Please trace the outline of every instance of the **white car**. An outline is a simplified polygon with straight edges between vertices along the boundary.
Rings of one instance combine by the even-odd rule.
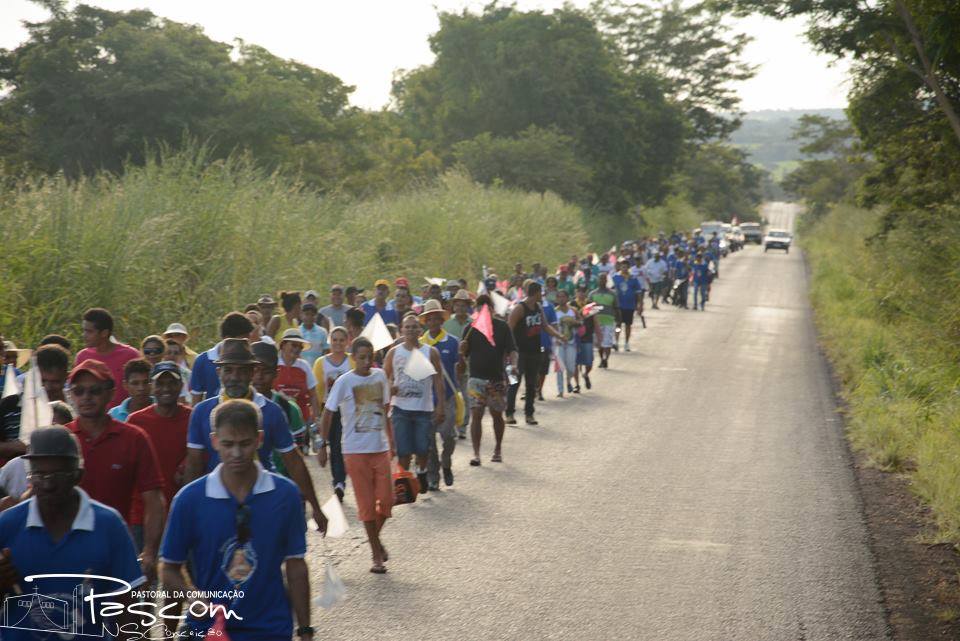
[[[788,254],[792,240],[792,236],[789,231],[773,229],[768,231],[763,240],[764,252],[766,252],[770,249],[782,249]]]

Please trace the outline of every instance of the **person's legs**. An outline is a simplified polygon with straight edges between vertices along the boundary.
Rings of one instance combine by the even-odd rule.
[[[541,353],[520,354],[520,368],[523,373],[526,393],[525,404],[525,415],[528,420],[528,424],[532,420],[534,415],[538,380],[540,371]]]
[[[502,451],[502,446],[505,430],[505,423],[503,415],[501,411],[495,411],[491,409],[490,412],[492,418],[495,440],[494,457],[500,458]]]
[[[551,350],[545,348],[545,351],[541,353],[538,381],[538,399],[543,401],[542,391],[544,384],[549,372],[552,359],[551,354],[552,354]]]
[[[391,416],[396,450],[399,465],[405,470],[409,470],[412,456],[416,451],[416,444],[414,434],[415,427],[411,412],[398,408],[393,408]]]
[[[455,417],[456,403],[455,396],[453,394],[445,400],[445,417],[443,423],[431,430],[428,464],[428,481],[430,489],[439,489],[441,466],[446,474],[451,470],[452,462],[452,456],[457,440],[457,428],[455,424]],[[438,455],[436,440],[437,435],[441,436],[441,450]]]
[[[329,440],[330,462],[332,481],[335,491],[339,489],[338,496],[342,499],[342,492],[345,488],[346,474],[342,451],[342,428],[341,413],[338,411],[333,414],[331,424],[331,428],[328,436]]]
[[[474,462],[471,464],[479,464],[479,454],[482,436],[482,419],[484,412],[484,407],[480,406],[471,408],[471,437],[474,454]]]
[[[428,469],[428,457],[430,446],[430,438],[434,431],[432,412],[420,411],[413,411],[412,413],[414,444],[418,479],[421,486],[421,493],[426,493],[428,485],[427,473]]]

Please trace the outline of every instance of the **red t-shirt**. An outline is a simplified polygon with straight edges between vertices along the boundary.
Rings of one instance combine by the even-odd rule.
[[[163,482],[163,492],[168,510],[179,487],[174,480],[178,470],[184,462],[187,450],[186,445],[189,419],[192,411],[190,407],[181,404],[173,417],[161,417],[156,411],[156,405],[152,405],[129,415],[127,422],[140,428],[147,434],[156,453]],[[142,524],[143,509],[142,498],[139,494],[134,493],[129,519],[130,524]]]
[[[132,496],[163,487],[158,460],[150,439],[141,428],[111,419],[109,425],[96,439],[92,438],[82,431],[76,420],[65,426],[75,434],[80,442],[84,464],[84,473],[80,485],[92,498],[114,508],[126,519],[129,515]]]
[[[298,359],[291,367],[281,361],[278,366],[278,373],[273,386],[275,390],[279,391],[291,399],[295,400],[302,414],[305,423],[309,422],[312,418],[311,394],[315,394],[315,389],[317,382],[312,370],[308,364],[302,359]]]
[[[141,357],[140,352],[129,345],[119,343],[114,345],[114,349],[108,353],[102,353],[93,348],[85,348],[77,354],[75,364],[79,364],[87,360],[93,359],[98,360],[106,364],[113,374],[114,382],[114,395],[109,407],[113,407],[120,404],[128,395],[123,386],[124,372],[124,366],[129,361]]]

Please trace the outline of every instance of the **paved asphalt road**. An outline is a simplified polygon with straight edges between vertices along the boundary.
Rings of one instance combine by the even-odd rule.
[[[538,405],[539,427],[507,428],[503,464],[491,464],[489,424],[481,468],[468,468],[469,448],[463,440],[455,458],[456,485],[410,506],[399,506],[383,533],[391,558],[386,576],[368,574],[370,558],[360,524],[328,547],[348,590],[347,600],[331,611],[313,610],[318,640],[433,639],[455,640],[518,639],[755,641],[888,638],[853,477],[825,366],[817,351],[800,251],[765,253],[753,246],[725,260],[705,313],[670,308],[647,312],[648,328],[635,335],[632,353],[614,354],[609,371],[596,372],[593,391]],[[323,582],[323,543],[313,534],[310,558],[315,592]],[[792,227],[794,209],[774,203],[765,212],[774,227]]]

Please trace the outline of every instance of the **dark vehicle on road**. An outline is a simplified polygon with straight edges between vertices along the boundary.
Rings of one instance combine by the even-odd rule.
[[[740,223],[740,228],[744,238],[744,242],[747,243],[753,242],[759,245],[763,243],[763,232],[760,223],[751,222]]]
[[[783,249],[788,254],[792,240],[792,236],[788,231],[782,230],[769,230],[763,241],[764,247],[764,252],[766,252],[770,249]]]

